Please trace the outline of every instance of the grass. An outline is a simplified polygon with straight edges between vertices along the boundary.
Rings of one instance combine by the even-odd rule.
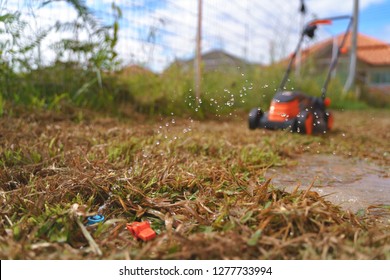
[[[385,167],[389,167],[389,111],[383,110],[336,112],[336,126],[334,132],[318,136],[297,135],[282,131],[248,130],[245,115],[217,118],[213,120],[201,121],[173,116],[153,119],[134,113],[133,118],[120,120],[85,111],[81,113],[76,110],[70,115],[59,112],[17,113],[1,117],[0,160],[2,167],[0,179],[0,259],[390,259],[390,231],[388,222],[376,219],[379,213],[388,217],[388,205],[374,206],[357,213],[346,212],[309,189],[290,193],[275,188],[264,174],[268,167],[289,165],[301,154],[338,154],[346,157],[363,158]],[[159,237],[146,243],[134,240],[125,228],[126,223],[148,219]],[[100,208],[106,219],[104,223],[85,227],[86,217],[97,213]]]

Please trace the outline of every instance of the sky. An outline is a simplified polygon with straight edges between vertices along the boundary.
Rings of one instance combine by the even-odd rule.
[[[359,32],[376,38],[386,42],[390,42],[390,0],[366,0],[368,1],[359,0]],[[306,1],[311,11],[315,11],[320,16],[328,16],[334,14],[352,12],[353,0],[347,0],[342,1],[332,0],[327,0],[323,1],[315,0],[309,0],[311,1]]]
[[[339,15],[352,14],[353,0],[305,0],[307,12],[303,18],[299,11],[300,0],[203,0],[202,52],[218,49],[253,63],[267,64],[275,60],[283,58],[293,50],[297,42],[302,23],[306,22],[315,17],[326,17]],[[133,64],[140,64],[157,72],[161,72],[176,59],[189,59],[194,57],[197,20],[198,0],[113,0],[121,8],[123,15],[120,25],[119,41],[117,48],[124,65]],[[359,32],[376,38],[386,42],[390,42],[390,0],[359,0]],[[76,13],[66,4],[60,1],[46,6],[35,11],[35,18],[25,15],[31,29],[47,26],[58,20],[64,22],[76,17]],[[111,8],[112,0],[84,0],[96,16],[106,23],[111,22],[113,18]],[[347,21],[341,21],[336,24],[319,29],[314,40],[304,42],[304,48],[314,43],[342,33],[347,25]],[[0,9],[27,11],[25,3],[35,3],[34,0],[0,0]],[[47,61],[53,60],[54,56],[49,47],[51,43],[61,37],[74,36],[69,34],[51,34],[46,40],[47,52],[45,52]]]

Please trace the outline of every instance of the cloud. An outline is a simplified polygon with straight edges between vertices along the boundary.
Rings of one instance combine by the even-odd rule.
[[[354,0],[328,0],[324,1],[312,0],[306,0],[309,10],[314,13],[320,17],[325,17],[340,14],[352,14]],[[359,0],[359,7],[360,11],[364,10],[370,6],[377,4],[385,3],[385,0]]]
[[[23,40],[22,45],[31,44],[41,34],[47,33],[54,24],[56,22],[65,22],[73,20],[77,17],[77,13],[73,10],[64,2],[56,2],[42,7],[41,2],[20,0],[21,1],[5,1],[2,12],[10,12],[12,13],[19,12],[21,16],[20,19],[26,24],[22,32],[22,36]],[[38,62],[38,57],[42,58],[41,64],[49,64],[53,62],[55,57],[55,52],[51,49],[51,45],[56,42],[61,38],[71,38],[74,34],[68,30],[60,33],[55,33],[52,31],[47,34],[40,46],[41,57],[36,49],[34,55],[37,57],[31,57],[31,62]],[[87,34],[80,34],[81,37],[87,38]]]
[[[383,29],[383,40],[387,42],[390,42],[390,24],[386,25]]]
[[[277,14],[280,10],[291,11],[288,7],[293,5],[287,3],[282,8],[280,3],[267,2],[262,5],[251,5],[247,1],[215,1],[213,5],[208,2],[204,2],[203,10],[202,35],[202,49],[206,51],[214,49],[223,49],[230,53],[254,62],[267,62],[270,39],[287,44],[288,35],[293,28],[297,33],[299,26],[291,27],[291,17]],[[159,52],[154,50],[155,54],[161,56],[164,52],[168,61],[184,57],[188,58],[194,55],[197,20],[197,1],[166,1],[166,5],[153,9],[144,8],[144,18],[134,21],[134,10],[124,8],[124,19],[131,19],[125,24],[134,29],[143,29],[149,33],[154,27],[155,44],[159,46]],[[287,48],[280,48],[279,56],[284,56]],[[140,35],[140,41],[144,41],[148,37],[145,33]]]

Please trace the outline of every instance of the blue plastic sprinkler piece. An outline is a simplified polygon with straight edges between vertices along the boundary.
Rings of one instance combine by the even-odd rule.
[[[105,218],[104,217],[103,215],[96,215],[88,217],[88,221],[86,225],[92,225],[98,223],[103,222]]]

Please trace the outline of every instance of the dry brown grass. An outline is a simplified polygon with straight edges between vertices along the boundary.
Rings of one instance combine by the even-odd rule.
[[[335,153],[346,157],[365,158],[385,167],[389,166],[390,113],[386,111],[337,112],[335,132],[320,136],[303,136],[280,131],[248,131],[245,116],[200,122],[172,117],[153,121],[140,118],[124,120],[85,115],[64,115],[51,113],[25,114],[17,117],[5,116],[0,120],[0,159],[2,167],[0,178],[0,259],[324,259],[390,259],[390,228],[386,221],[374,219],[376,215],[389,213],[386,207],[371,209],[371,214],[362,217],[344,211],[308,189],[289,193],[272,187],[272,182],[264,178],[264,171],[271,166],[288,165],[291,159],[303,153]],[[148,219],[158,234],[157,238],[145,243],[134,240],[125,228],[127,222]],[[106,219],[104,223],[84,228],[86,217],[97,212],[100,206]]]

